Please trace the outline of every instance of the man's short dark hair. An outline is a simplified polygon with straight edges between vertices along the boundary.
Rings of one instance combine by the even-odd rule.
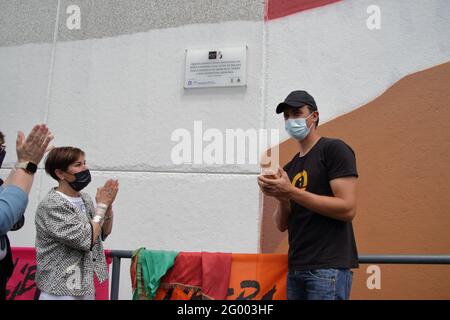
[[[312,113],[316,111],[317,111],[317,109],[309,105],[306,105],[309,111]],[[316,127],[318,127],[319,121],[319,116],[317,119],[316,125],[315,123]]]
[[[56,174],[55,170],[59,169],[63,171],[66,171],[70,165],[77,161],[80,156],[86,154],[81,149],[73,147],[58,147],[51,150],[47,156],[45,162],[45,171],[53,178],[58,181],[60,181]]]
[[[0,144],[3,144],[5,142],[4,137],[5,137],[3,133],[0,131]]]

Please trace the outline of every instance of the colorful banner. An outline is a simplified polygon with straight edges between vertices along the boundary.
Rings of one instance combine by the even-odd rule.
[[[31,248],[12,248],[12,252],[14,267],[14,272],[7,284],[6,293],[6,300],[38,300],[40,294],[34,281],[36,269],[36,253],[35,248],[29,247]],[[109,280],[104,281],[103,283],[99,284],[95,276],[96,300],[109,300]],[[109,251],[105,249],[106,260],[109,266],[111,259],[109,256]]]
[[[229,282],[226,299],[229,300],[286,300],[286,294],[287,254],[231,254],[231,269],[229,275]],[[162,280],[156,296],[156,300],[189,300],[204,299],[203,289],[197,285],[184,285],[181,283],[174,285],[170,285],[170,278],[177,278],[173,271],[176,271],[177,261],[174,266]],[[189,258],[189,253],[183,252],[185,261]],[[198,254],[193,253],[193,258]],[[224,278],[228,276],[222,273]]]

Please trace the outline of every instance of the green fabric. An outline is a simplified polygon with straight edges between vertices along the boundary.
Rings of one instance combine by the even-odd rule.
[[[142,296],[141,288],[140,284],[143,278],[145,294],[146,297],[150,299],[154,299],[160,284],[160,280],[174,264],[175,259],[179,252],[171,251],[147,250],[144,248],[140,248],[133,253],[133,256],[137,255],[137,265],[136,276],[138,283],[137,289],[133,295],[133,299],[135,300]]]
[[[139,260],[140,255],[139,255],[142,250],[145,250],[145,248],[140,248],[136,250],[135,250],[132,255],[132,259],[137,259],[136,266],[135,274],[137,282],[137,287],[135,291],[134,290],[132,299],[135,300],[139,300],[142,295],[141,284],[140,286],[142,279],[142,274],[141,272],[142,268],[142,264],[140,258]]]

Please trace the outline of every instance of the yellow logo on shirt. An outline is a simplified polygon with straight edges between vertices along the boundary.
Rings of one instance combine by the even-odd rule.
[[[303,170],[303,171],[299,173],[293,178],[292,183],[293,186],[304,190],[305,189],[306,189],[308,182],[308,175],[306,170]]]

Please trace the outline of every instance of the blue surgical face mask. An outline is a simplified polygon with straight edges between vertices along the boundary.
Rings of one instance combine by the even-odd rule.
[[[311,113],[307,118],[303,118],[289,119],[285,121],[285,128],[288,134],[295,139],[301,141],[305,139],[308,135],[310,131],[310,129],[307,125],[306,120],[311,117],[314,113]]]

